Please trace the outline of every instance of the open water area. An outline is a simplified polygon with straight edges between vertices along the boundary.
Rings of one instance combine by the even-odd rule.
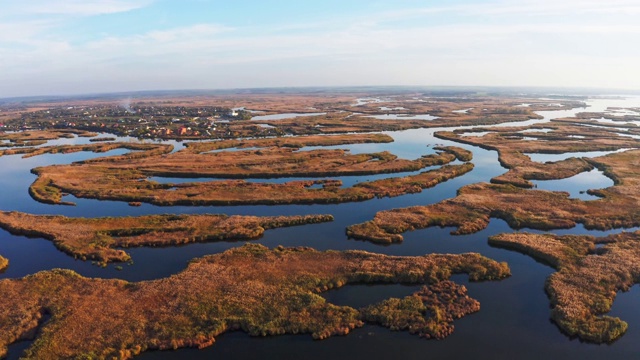
[[[431,128],[386,133],[395,138],[393,143],[337,146],[356,153],[388,151],[403,158],[414,159],[434,152],[433,146],[454,145],[473,151],[475,168],[471,172],[416,194],[351,203],[325,205],[160,207],[147,204],[133,208],[125,202],[89,200],[67,196],[64,200],[76,202],[77,206],[48,205],[34,201],[28,193],[28,187],[37,177],[29,172],[34,167],[72,162],[92,158],[125,153],[129,150],[116,150],[102,154],[86,153],[43,155],[24,159],[19,156],[0,156],[1,186],[0,210],[44,214],[57,214],[74,217],[133,216],[151,214],[224,213],[230,215],[270,215],[332,214],[335,218],[334,222],[270,230],[261,239],[253,241],[272,248],[278,246],[307,246],[322,250],[332,249],[339,250],[356,249],[392,255],[422,255],[432,253],[455,253],[476,252],[498,261],[507,261],[513,276],[501,281],[470,283],[464,275],[454,275],[453,280],[467,286],[470,296],[481,302],[481,310],[456,321],[454,334],[443,340],[425,340],[405,332],[394,332],[378,326],[367,325],[346,336],[337,336],[315,342],[310,335],[288,335],[254,339],[241,332],[226,333],[219,337],[213,346],[203,350],[189,349],[141,354],[140,359],[360,359],[364,358],[443,359],[635,359],[640,357],[640,288],[636,285],[628,292],[618,294],[610,314],[629,322],[629,331],[613,344],[595,345],[566,337],[550,320],[549,300],[544,290],[545,279],[555,270],[524,254],[488,246],[488,236],[513,231],[503,220],[493,219],[487,228],[475,234],[456,236],[450,235],[452,228],[432,228],[405,233],[403,243],[386,246],[348,239],[345,233],[346,226],[371,220],[378,211],[409,206],[432,204],[454,196],[461,186],[486,181],[507,171],[499,164],[497,152],[434,138],[434,132],[456,128]],[[183,270],[192,259],[221,252],[246,242],[199,243],[176,247],[127,249],[134,261],[119,271],[115,265],[102,268],[85,261],[76,260],[61,252],[49,240],[14,236],[0,229],[0,254],[9,259],[10,265],[0,278],[18,278],[44,270],[59,268],[71,269],[84,276],[142,281],[170,276]],[[330,301],[339,305],[365,306],[389,297],[404,297],[415,291],[419,287],[400,285],[348,285],[322,294]],[[536,182],[537,189],[570,192],[571,196],[587,201],[598,201],[585,191],[612,186],[613,181],[595,170],[568,179]],[[552,118],[568,117],[582,111],[599,112],[609,107],[640,107],[640,98],[588,100],[589,108],[539,112],[545,119],[498,125],[517,126],[548,122]],[[590,231],[580,226],[555,232],[559,234],[589,234],[600,236],[621,231]],[[390,175],[340,177],[346,186]],[[16,359],[29,343],[19,343],[10,347],[9,359]],[[47,145],[89,142],[84,138],[54,140]],[[571,156],[593,156],[592,154],[572,153]],[[288,181],[296,179],[282,178],[267,181]],[[172,142],[178,150],[183,144]],[[164,179],[173,183],[177,179]]]

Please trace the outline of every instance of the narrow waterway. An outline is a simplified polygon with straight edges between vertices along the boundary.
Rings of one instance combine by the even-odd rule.
[[[292,335],[253,339],[241,332],[223,334],[211,348],[200,351],[188,349],[175,352],[152,352],[143,354],[140,359],[217,358],[252,359],[258,356],[268,359],[297,358],[328,359],[403,357],[408,359],[437,358],[489,357],[493,359],[529,359],[552,358],[577,359],[626,359],[639,357],[640,321],[635,307],[639,299],[638,285],[617,299],[612,314],[630,322],[630,330],[622,339],[611,345],[593,345],[566,338],[549,319],[549,301],[543,289],[545,280],[554,270],[516,252],[490,247],[486,239],[493,234],[512,231],[504,221],[493,219],[487,228],[475,234],[460,236],[450,236],[451,228],[432,228],[406,233],[403,243],[386,246],[346,239],[346,226],[371,220],[377,211],[415,205],[428,205],[453,197],[460,187],[477,182],[485,182],[507,171],[499,165],[496,152],[434,138],[434,132],[457,128],[434,128],[387,132],[396,141],[386,144],[363,144],[326,147],[348,149],[353,153],[389,151],[402,158],[413,159],[432,152],[435,145],[455,145],[473,151],[475,168],[471,172],[416,194],[352,203],[324,205],[163,207],[146,204],[133,208],[126,203],[65,197],[78,206],[56,206],[36,202],[28,195],[28,186],[37,178],[29,172],[34,167],[55,164],[64,164],[96,157],[126,153],[128,150],[115,150],[105,154],[83,153],[44,155],[23,159],[18,156],[0,156],[0,166],[7,175],[0,178],[3,193],[0,199],[0,210],[14,210],[37,214],[58,214],[77,217],[128,216],[169,213],[217,213],[249,215],[333,214],[335,222],[270,230],[256,242],[269,246],[308,246],[321,250],[357,249],[392,255],[421,255],[431,253],[453,253],[478,252],[495,260],[509,262],[513,276],[500,282],[469,283],[464,276],[458,275],[454,278],[468,287],[470,296],[481,301],[481,311],[456,321],[454,334],[443,341],[427,341],[403,332],[394,332],[375,326],[366,326],[345,337],[337,337],[314,342],[309,335]],[[0,253],[11,261],[10,266],[0,278],[15,278],[54,268],[67,268],[89,277],[114,278],[136,281],[162,278],[181,271],[192,259],[242,245],[244,242],[199,243],[176,247],[127,249],[134,261],[119,271],[114,265],[103,268],[70,257],[57,250],[49,240],[14,236],[0,229]],[[349,285],[323,295],[340,305],[361,306],[392,296],[403,297],[416,289],[402,285],[382,286]],[[611,180],[595,170],[562,180],[536,182],[538,189],[570,192],[571,196],[587,200],[594,200],[585,190],[611,186]],[[501,126],[518,126],[544,123],[559,117],[570,117],[581,111],[603,111],[610,106],[624,107],[639,106],[636,98],[626,101],[601,99],[588,101],[589,107],[567,110],[539,112],[544,119],[496,125]],[[589,231],[580,225],[575,228],[552,232],[559,234],[590,234],[598,236],[622,230],[604,232]],[[372,175],[360,177],[339,177],[347,186],[387,176]],[[16,358],[29,343],[21,343],[10,347],[10,358]],[[86,143],[88,138],[59,139],[49,144]],[[157,181],[179,182],[175,179],[152,178]],[[578,153],[570,156],[594,156],[594,154]],[[172,142],[179,151],[183,143]],[[359,104],[376,100],[360,99]]]

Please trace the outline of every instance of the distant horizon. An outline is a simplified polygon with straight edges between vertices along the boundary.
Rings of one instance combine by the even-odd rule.
[[[292,94],[325,92],[330,94],[342,92],[346,93],[357,92],[367,93],[380,92],[409,92],[413,91],[422,92],[480,92],[485,91],[502,92],[513,95],[513,93],[520,92],[524,95],[549,95],[572,96],[595,96],[599,95],[624,96],[640,96],[640,90],[605,88],[571,87],[537,86],[480,86],[446,85],[358,85],[356,86],[289,86],[265,87],[190,89],[158,89],[105,92],[57,94],[43,94],[23,96],[0,97],[0,107],[4,103],[27,101],[47,101],[80,100],[87,98],[100,98],[143,97],[182,95],[238,95],[249,94],[253,95],[290,93]]]
[[[147,91],[155,89],[234,89],[324,86],[377,86],[371,84],[396,84],[400,86],[419,86],[423,84],[443,84],[447,86],[540,87],[616,89],[623,91],[640,91],[640,48],[634,46],[640,33],[637,17],[640,13],[640,4],[635,0],[612,0],[605,2],[590,0],[522,0],[515,3],[508,0],[437,0],[426,2],[415,0],[382,1],[352,0],[347,2],[338,0],[310,1],[277,0],[224,2],[217,0],[185,0],[178,2],[163,0],[33,0],[28,1],[0,0],[0,98]]]

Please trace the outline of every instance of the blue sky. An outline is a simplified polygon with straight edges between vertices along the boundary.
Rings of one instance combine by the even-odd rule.
[[[298,86],[420,85],[554,86],[640,89],[640,22],[640,0],[523,0],[427,1],[325,0],[319,1],[259,0],[0,0],[0,97],[93,93],[163,89],[205,89]]]

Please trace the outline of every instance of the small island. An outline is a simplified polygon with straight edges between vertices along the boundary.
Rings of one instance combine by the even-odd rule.
[[[161,148],[119,156],[104,157],[69,165],[55,165],[31,169],[38,177],[28,190],[35,200],[45,203],[67,205],[74,204],[63,200],[63,192],[82,198],[148,203],[164,206],[179,205],[254,205],[339,203],[369,200],[377,197],[396,196],[418,192],[473,170],[472,152],[458,147],[436,147],[437,154],[425,155],[415,160],[399,159],[394,155],[387,152],[364,154],[352,154],[343,150],[314,150],[298,152],[286,147],[289,142],[285,142],[283,146],[256,150],[228,151],[212,153],[194,153],[184,150],[169,154]],[[344,189],[340,180],[321,178],[335,176],[380,174],[419,171],[427,166],[444,165],[440,168],[426,171],[417,174],[363,182]],[[232,179],[200,182],[165,183],[149,180],[149,176],[168,177],[223,177]],[[280,183],[237,180],[233,178],[249,178],[296,177],[319,177],[319,179],[299,180]],[[118,148],[117,143],[99,145],[108,148]],[[458,165],[445,165],[456,160],[466,161]],[[202,149],[208,145],[204,143],[192,147]]]
[[[1,256],[0,255],[0,273],[4,271],[9,265],[9,260]]]
[[[154,215],[135,217],[77,218],[59,216],[33,215],[18,212],[0,212],[0,227],[16,235],[42,237],[51,240],[59,250],[82,260],[93,260],[103,264],[110,262],[125,262],[130,260],[130,256],[121,248],[148,246],[172,246],[197,242],[251,240],[260,238],[267,229],[333,221],[332,215],[280,216],[266,217],[214,215]]]
[[[289,334],[310,334],[316,339],[345,334],[367,322],[415,333],[426,338],[443,338],[453,331],[453,320],[479,310],[479,303],[468,296],[464,287],[447,280],[453,274],[466,273],[472,281],[500,280],[510,275],[509,266],[472,253],[457,255],[432,255],[405,257],[388,256],[358,251],[331,251],[321,252],[307,248],[278,248],[271,250],[258,244],[249,244],[195,260],[182,272],[165,279],[132,283],[120,280],[89,279],[68,270],[45,271],[20,279],[0,280],[0,292],[0,357],[6,354],[8,345],[20,340],[37,338],[25,354],[25,359],[39,359],[51,354],[64,358],[129,359],[145,350],[211,346],[220,334],[228,331],[241,330],[253,336]],[[329,304],[318,293],[354,283],[377,284],[401,283],[426,285],[421,290],[402,299],[393,298],[361,309]]]
[[[435,226],[452,226],[457,227],[453,234],[471,234],[486,228],[491,218],[499,218],[505,220],[513,229],[528,228],[545,230],[573,228],[577,223],[584,224],[585,228],[603,230],[640,226],[640,210],[637,205],[640,200],[640,150],[631,150],[586,160],[591,164],[600,169],[614,181],[615,185],[605,189],[587,191],[601,198],[595,201],[585,201],[570,198],[566,192],[556,192],[526,189],[509,184],[477,183],[460,188],[456,197],[431,205],[388,210],[377,213],[373,220],[363,223],[350,226],[347,230],[347,234],[354,238],[383,243],[401,242],[403,232]]]
[[[598,343],[610,343],[623,336],[629,325],[619,318],[603,315],[610,310],[618,291],[628,291],[631,286],[640,283],[640,232],[632,232],[597,238],[590,236],[557,236],[549,234],[542,235],[525,233],[501,234],[490,238],[489,243],[494,246],[517,251],[549,264],[559,271],[550,276],[545,286],[552,305],[551,318],[560,328],[570,336],[576,336],[583,340]],[[597,243],[604,246],[596,248]]]

